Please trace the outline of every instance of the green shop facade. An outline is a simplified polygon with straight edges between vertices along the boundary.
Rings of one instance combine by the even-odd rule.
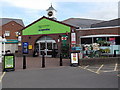
[[[51,19],[44,16],[43,17],[32,23],[21,30],[22,36],[21,46],[18,47],[19,51],[18,53],[19,55],[26,54],[28,56],[41,56],[43,52],[44,52],[47,57],[59,57],[60,53],[63,53],[65,57],[69,56],[70,52],[71,42],[71,32],[75,32],[76,27],[60,22],[56,20]]]

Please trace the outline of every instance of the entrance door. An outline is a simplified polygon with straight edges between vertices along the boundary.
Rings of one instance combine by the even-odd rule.
[[[39,45],[39,52],[41,57],[43,51],[44,53],[45,51],[45,56],[50,57],[52,56],[53,43],[51,42],[40,42]]]

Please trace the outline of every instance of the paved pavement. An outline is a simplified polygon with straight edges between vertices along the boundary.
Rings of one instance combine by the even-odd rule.
[[[4,77],[2,83],[3,81],[3,88],[118,88],[118,79],[117,72],[104,73],[98,74],[95,73],[79,67],[61,66],[63,67],[46,68],[42,69],[37,68],[39,69],[24,70],[20,70],[13,72],[7,72]]]
[[[35,69],[43,67],[42,66],[42,58],[40,57],[26,57],[26,61],[27,63],[26,68],[30,70],[31,69]],[[59,63],[60,59],[58,58],[50,58],[46,57],[45,60],[45,67],[48,68],[59,67]],[[21,57],[16,57],[15,60],[15,69],[18,70],[22,70],[23,66],[23,58]],[[63,59],[63,66],[69,66],[70,64],[70,60],[68,59]]]

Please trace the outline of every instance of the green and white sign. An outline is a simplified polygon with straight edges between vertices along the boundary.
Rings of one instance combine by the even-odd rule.
[[[4,60],[5,66],[5,68],[14,68],[14,56],[5,56],[5,62]]]
[[[38,21],[29,26],[22,30],[22,35],[32,35],[47,34],[53,34],[64,33],[68,32],[69,34],[71,27],[68,26],[54,21],[44,18],[43,18]]]

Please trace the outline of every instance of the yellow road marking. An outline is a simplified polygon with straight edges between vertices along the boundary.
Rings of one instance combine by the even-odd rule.
[[[85,69],[90,66],[88,65],[83,68]]]
[[[94,71],[90,69],[85,69],[90,65],[88,65],[84,67],[80,66],[79,67],[83,69],[87,70],[96,74],[100,74],[98,73],[97,73]]]
[[[109,70],[107,71],[101,71],[104,72],[116,72],[113,70]]]
[[[114,71],[117,71],[117,68],[118,64],[116,62],[115,66]]]
[[[0,82],[1,82],[3,78],[6,73],[7,72],[3,72],[2,76],[0,78]]]
[[[96,72],[97,73],[99,74],[100,70],[104,65],[102,64]]]
[[[87,70],[97,74],[100,74],[90,69],[85,69]]]

